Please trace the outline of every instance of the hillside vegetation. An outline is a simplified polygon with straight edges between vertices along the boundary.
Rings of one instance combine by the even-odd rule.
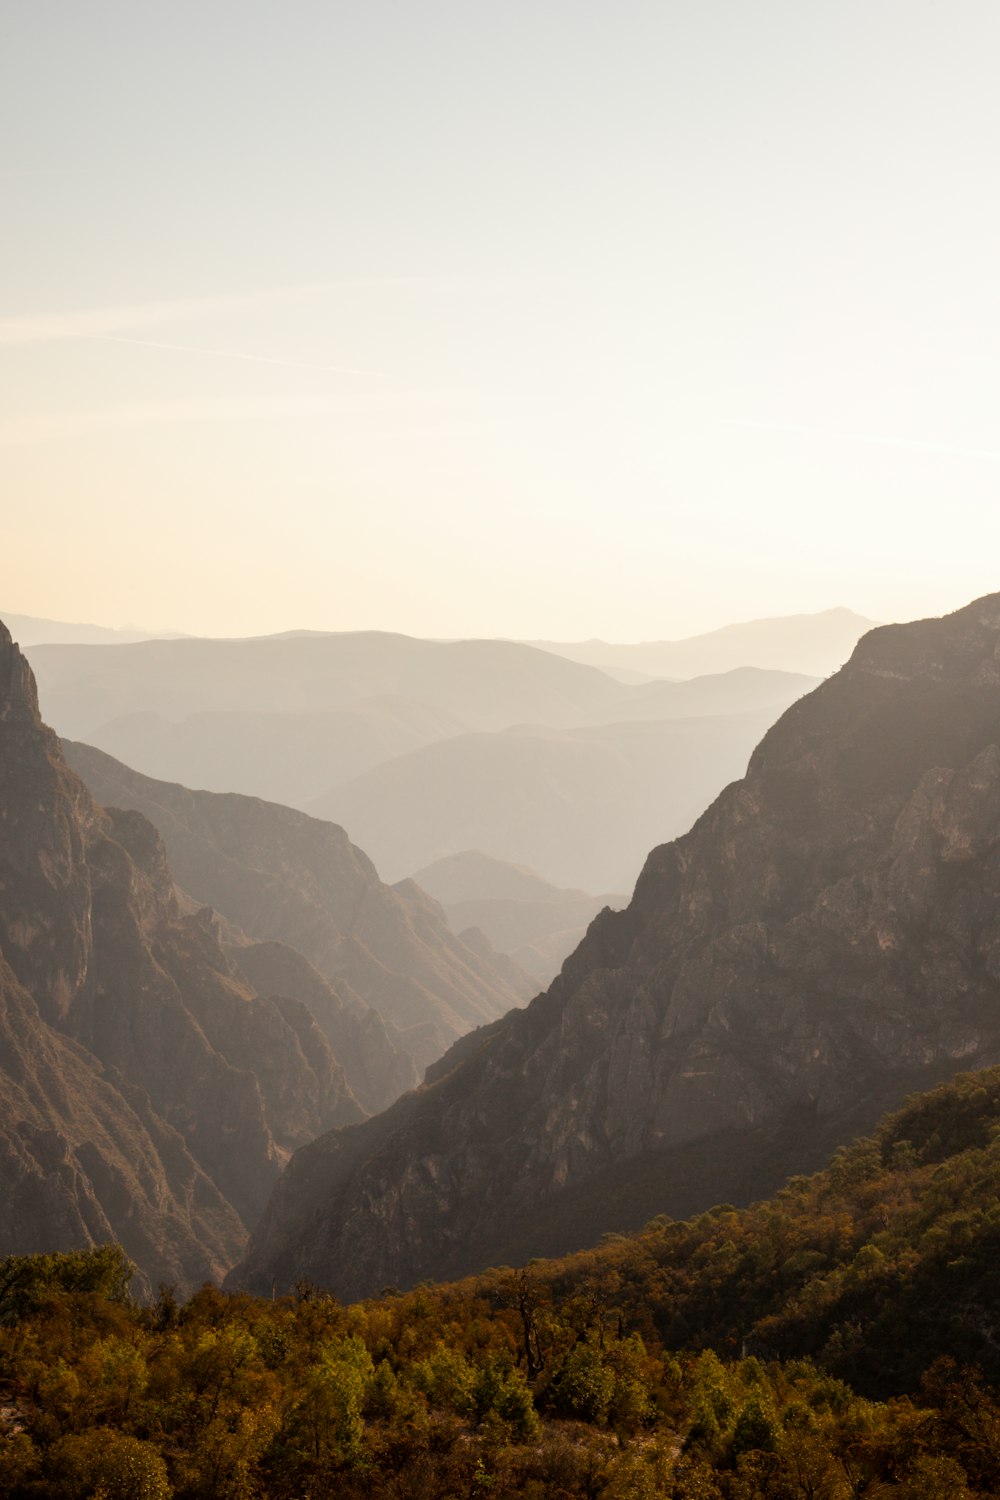
[[[496,1268],[463,1282],[383,1296],[348,1308],[307,1284],[280,1301],[227,1296],[208,1286],[182,1307],[168,1288],[146,1309],[127,1301],[128,1264],[116,1246],[72,1255],[9,1258],[0,1264],[0,1495],[8,1497],[392,1497],[435,1500],[520,1496],[600,1500],[886,1500],[968,1500],[1000,1491],[1000,1405],[989,1383],[1000,1375],[996,1258],[1000,1228],[1000,1072],[999,1068],[966,1076],[912,1100],[868,1138],[838,1152],[827,1169],[740,1213],[723,1206],[686,1223],[657,1221],[635,1236],[610,1236],[594,1251],[518,1269]]]

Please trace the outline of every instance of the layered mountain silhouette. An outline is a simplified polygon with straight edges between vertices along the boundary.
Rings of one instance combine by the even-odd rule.
[[[244,796],[197,791],[145,777],[90,746],[64,742],[66,758],[100,802],[144,813],[161,834],[174,878],[198,902],[211,906],[251,939],[298,950],[279,963],[273,952],[268,961],[267,990],[303,998],[323,1027],[359,1098],[370,1108],[383,1107],[407,1087],[458,1037],[532,997],[538,986],[510,960],[493,951],[481,935],[467,943],[455,935],[438,905],[409,881],[393,890],[381,882],[368,856],[353,845],[342,828],[290,808]],[[231,956],[241,969],[260,978],[263,959],[236,947]],[[320,1003],[311,967],[326,979],[328,992]],[[296,955],[310,960],[305,971]]]
[[[443,858],[413,873],[413,881],[441,904],[454,930],[459,933],[471,927],[480,929],[497,949],[508,954],[541,985],[547,985],[559,970],[564,959],[576,948],[592,918],[607,905],[617,910],[627,904],[627,896],[618,892],[594,896],[583,891],[556,887],[526,866],[510,864],[472,849]]]
[[[333,790],[310,805],[310,812],[346,826],[390,881],[453,853],[475,847],[502,861],[529,866],[557,886],[595,890],[631,890],[652,841],[684,832],[725,784],[743,773],[753,748],[776,715],[771,709],[735,716],[604,724],[568,730],[538,726],[454,738],[398,757]]]
[[[262,1288],[306,1276],[346,1297],[564,1250],[663,1212],[681,1216],[723,1200],[747,1202],[794,1173],[817,1167],[831,1146],[851,1138],[912,1090],[1000,1057],[1000,594],[944,618],[876,629],[861,640],[844,669],[789,709],[757,746],[745,777],[727,788],[685,836],[652,851],[627,910],[599,916],[546,995],[462,1042],[432,1070],[434,1081],[370,1121],[322,1137],[293,1156],[232,1284]]]
[[[748,667],[824,676],[836,670],[846,661],[860,636],[877,624],[848,609],[837,608],[812,614],[761,619],[730,625],[710,632],[678,640],[617,644],[596,639],[583,642],[534,641],[530,644],[635,682],[643,677],[688,679],[704,674],[717,674]]]
[[[563,861],[540,862],[537,843],[486,843],[493,831],[487,819],[483,837],[449,819],[447,784],[432,784],[433,822],[448,840],[411,842],[405,834],[406,808],[390,810],[390,827],[400,823],[400,839],[382,838],[374,861],[393,880],[443,854],[477,846],[494,856],[535,865],[557,884],[594,889],[632,884],[651,841],[682,830],[732,775],[740,775],[762,728],[815,682],[803,675],[747,669],[695,681],[627,687],[599,670],[518,643],[487,639],[446,642],[362,631],[348,634],[294,634],[246,640],[152,640],[134,645],[40,645],[30,650],[47,719],[64,735],[90,743],[150,777],[209,790],[257,796],[335,819],[367,850],[365,838],[337,808],[351,808],[357,777],[400,762],[400,797],[411,798],[407,757],[437,746],[442,759],[415,762],[415,775],[440,773],[478,799],[484,753],[504,758],[484,806],[497,824],[510,828],[537,795],[531,781],[544,780],[537,814],[554,820],[541,839],[565,848]],[[635,723],[711,719],[696,731],[706,749],[696,751],[696,781],[688,786],[683,750],[664,750],[673,770],[656,780],[648,820],[624,838],[625,852],[612,857],[613,823],[629,822],[619,778],[633,778],[644,753]],[[587,847],[606,843],[610,854],[601,864],[568,860],[573,823],[579,823]],[[486,750],[476,736],[517,733],[529,742]],[[604,826],[588,826],[588,818],[609,801]],[[566,732],[575,742],[558,747],[537,744]],[[689,732],[678,727],[668,738],[681,743]],[[748,731],[743,714],[758,715]]]
[[[112,1237],[120,1240],[150,1283],[162,1278],[187,1288],[230,1265],[290,1151],[327,1127],[364,1117],[326,1038],[304,1005],[293,998],[263,998],[235,971],[222,950],[212,912],[186,913],[178,903],[160,838],[138,812],[102,809],[65,763],[57,739],[40,721],[32,673],[5,627],[0,627],[0,1254],[66,1248]]]
[[[436,715],[455,716],[461,729],[490,730],[530,721],[570,725],[621,694],[621,686],[599,671],[517,643],[500,641],[435,642],[380,631],[323,635],[298,634],[234,640],[157,640],[121,645],[40,645],[30,652],[45,716],[65,736],[93,742],[96,729],[124,715],[152,712],[175,722],[198,713],[322,713],[373,700],[420,704]]]
[[[388,696],[354,700],[344,708],[319,711],[204,710],[174,721],[155,711],[136,712],[114,719],[89,735],[90,741],[118,759],[155,778],[222,792],[238,792],[293,806],[305,806],[336,784],[410,751],[466,731],[466,725],[456,717],[420,703]]]
[[[23,648],[40,644],[124,644],[163,636],[176,637],[179,633],[170,631],[151,631],[136,627],[119,628],[100,626],[82,622],[67,622],[0,611],[9,631]]]

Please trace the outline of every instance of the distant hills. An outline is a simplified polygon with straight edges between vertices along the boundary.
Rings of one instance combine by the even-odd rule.
[[[516,643],[499,641],[433,642],[379,631],[332,635],[297,635],[239,640],[159,640],[112,646],[37,646],[30,651],[44,712],[64,736],[92,741],[95,732],[111,720],[138,713],[155,713],[175,722],[199,713],[322,713],[375,699],[421,704],[438,715],[452,715],[464,729],[496,730],[521,721],[572,725],[620,695],[621,687],[601,672]]]
[[[841,607],[813,614],[768,618],[730,625],[708,633],[677,640],[619,644],[596,640],[565,643],[539,640],[529,643],[575,661],[598,667],[610,673],[622,672],[629,681],[640,677],[685,679],[705,674],[723,673],[746,666],[826,677],[846,662],[859,638],[878,623]]]
[[[12,636],[23,648],[47,643],[101,644],[130,643],[159,637],[174,638],[181,633],[169,631],[150,631],[137,627],[113,628],[84,623],[66,622],[0,611]]]
[[[558,888],[525,866],[510,864],[471,849],[443,858],[413,873],[413,881],[441,903],[456,933],[471,927],[480,929],[499,950],[508,954],[541,985],[547,985],[583,936],[588,924],[606,905],[619,910],[629,898],[620,892],[594,896],[579,890]]]
[[[174,722],[153,710],[124,715],[93,731],[89,740],[118,759],[156,778],[221,792],[239,792],[294,806],[305,806],[333,785],[410,751],[466,731],[464,723],[455,716],[409,700],[387,697],[355,700],[339,710],[291,712],[255,710],[199,711]]]
[[[159,640],[129,645],[40,645],[30,649],[45,713],[65,737],[92,744],[149,777],[195,788],[263,797],[341,823],[391,882],[443,856],[474,847],[495,858],[530,866],[555,885],[592,891],[630,889],[650,842],[682,831],[726,782],[743,773],[749,752],[767,724],[817,680],[804,675],[747,667],[681,683],[622,684],[601,671],[525,645],[498,641],[437,642],[375,632],[340,635],[295,634],[247,641]]]
[[[759,742],[744,778],[725,789],[686,835],[651,852],[627,909],[599,915],[550,988],[528,1006],[462,1041],[434,1068],[432,1085],[405,1097],[375,1120],[328,1134],[295,1153],[232,1283],[264,1288],[306,1276],[346,1298],[493,1265],[510,1265],[591,1242],[604,1230],[637,1228],[658,1212],[682,1217],[720,1202],[749,1203],[793,1173],[807,1172],[915,1089],[1000,1059],[1000,594],[943,618],[875,629],[860,643],[847,666],[789,709]]]
[[[335,789],[309,805],[313,814],[342,823],[369,853],[388,881],[463,849],[477,848],[505,861],[530,866],[555,885],[592,891],[631,890],[651,842],[683,833],[724,785],[742,775],[753,747],[776,716],[776,709],[734,716],[628,722],[561,730],[541,726],[453,738],[400,756]]]

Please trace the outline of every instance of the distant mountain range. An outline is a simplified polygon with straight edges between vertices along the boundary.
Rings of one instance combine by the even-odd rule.
[[[112,628],[90,624],[59,621],[7,612],[0,612],[12,636],[23,648],[46,643],[101,644],[129,643],[157,638],[177,638],[182,633],[171,631],[152,631],[137,627]]]
[[[45,712],[62,734],[94,745],[145,775],[195,788],[264,797],[342,824],[392,882],[443,856],[474,847],[495,858],[531,866],[556,885],[593,891],[630,889],[651,840],[681,832],[726,782],[743,773],[749,752],[768,723],[817,679],[750,667],[686,682],[625,685],[594,669],[515,642],[479,641],[441,643],[371,632],[345,635],[298,635],[242,641],[178,640],[107,646],[43,645],[30,649]]]
[[[843,670],[789,708],[758,744],[745,778],[726,788],[686,835],[651,852],[628,908],[598,916],[550,989],[525,1008],[464,1039],[432,1070],[430,1083],[371,1121],[327,1134],[295,1154],[231,1284],[263,1289],[305,1276],[345,1298],[563,1251],[664,1213],[682,1217],[720,1202],[749,1202],[794,1173],[807,1172],[913,1090],[1000,1058],[1000,594],[939,619],[877,629],[864,638]]]
[[[298,635],[240,640],[159,640],[112,646],[42,645],[30,650],[43,710],[63,735],[90,741],[103,724],[126,715],[152,712],[175,722],[199,713],[323,714],[375,699],[421,704],[438,715],[453,716],[464,729],[496,730],[521,721],[571,725],[621,696],[622,687],[601,672],[516,643],[497,641],[432,642],[379,631],[322,636]]]
[[[746,665],[771,670],[802,673],[818,677],[829,675],[847,661],[858,639],[878,623],[841,607],[813,614],[768,618],[730,625],[717,630],[683,639],[623,644],[594,640],[566,643],[537,640],[529,643],[577,662],[596,666],[609,673],[622,673],[627,681],[649,678],[685,679],[705,674],[724,673]]]
[[[680,678],[719,673],[748,666],[824,677],[844,663],[858,637],[878,623],[841,607],[810,614],[774,617],[733,624],[714,631],[685,638],[625,644],[594,639],[572,642],[536,640],[523,643],[596,668],[629,684],[656,678]],[[54,620],[0,611],[14,639],[24,648],[41,644],[100,644],[129,643],[157,639],[192,639],[183,632],[132,627],[116,628]],[[352,634],[299,629],[265,636],[229,638],[242,641],[349,640]]]
[[[313,814],[342,823],[370,854],[388,881],[462,849],[476,848],[504,861],[527,865],[558,886],[595,891],[632,889],[651,841],[683,833],[724,785],[742,775],[754,746],[777,715],[771,708],[763,712],[695,719],[669,719],[562,730],[538,727],[459,737],[414,751],[377,767],[309,804]]]

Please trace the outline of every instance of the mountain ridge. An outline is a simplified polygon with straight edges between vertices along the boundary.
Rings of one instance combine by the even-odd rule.
[[[690,1212],[736,1193],[757,1193],[822,1160],[823,1152],[924,1082],[1000,1058],[1000,922],[1000,595],[993,594],[944,619],[877,628],[860,641],[846,667],[788,710],[760,741],[743,780],[729,785],[686,835],[651,852],[627,910],[598,916],[550,989],[525,1009],[486,1029],[481,1045],[461,1044],[454,1068],[376,1120],[321,1139],[296,1154],[279,1184],[233,1285],[303,1274],[350,1297],[385,1283],[464,1273],[497,1259],[566,1250],[558,1221],[572,1204],[576,1235],[629,1226],[656,1212]],[[628,1222],[607,1223],[601,1197],[611,1187],[627,1200]]]
[[[653,678],[683,679],[750,666],[768,669],[799,671],[822,677],[841,666],[861,635],[879,623],[841,606],[815,613],[761,618],[724,625],[714,630],[672,640],[653,640],[631,643],[614,643],[596,639],[580,642],[531,641],[542,649],[610,671],[621,671]]]
[[[182,912],[157,832],[139,812],[100,808],[62,757],[57,738],[41,721],[33,673],[5,626],[0,624],[0,985],[3,1046],[0,1050],[0,1249],[53,1248],[114,1235],[136,1259],[148,1284],[162,1278],[187,1287],[231,1264],[290,1150],[324,1127],[364,1117],[325,1038],[303,1005],[262,997],[239,979],[222,950],[211,911]]]
[[[315,819],[298,810],[235,793],[203,792],[146,777],[92,747],[64,741],[67,759],[101,801],[138,810],[160,830],[177,882],[197,900],[210,905],[258,942],[280,943],[301,953],[337,991],[345,986],[395,1030],[383,1043],[390,1095],[405,1075],[399,1064],[390,1065],[389,1050],[410,1056],[420,1071],[464,1031],[495,1018],[534,994],[534,984],[507,959],[454,936],[437,904],[417,889],[388,888],[379,878],[374,864],[339,825]],[[333,1047],[344,1040],[342,1023],[329,1030]],[[380,1063],[369,1050],[364,1066],[370,1076]],[[368,1097],[381,1106],[389,1101],[384,1090]]]

